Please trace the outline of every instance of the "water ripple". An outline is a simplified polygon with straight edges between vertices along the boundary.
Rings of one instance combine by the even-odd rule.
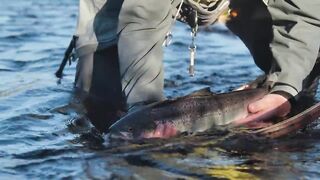
[[[76,65],[66,66],[64,79],[58,85],[54,73],[58,67],[75,28],[78,9],[78,1],[53,0],[2,0],[0,8],[0,108],[0,179],[156,179],[213,179],[220,178],[252,179],[256,178],[269,179],[293,179],[299,177],[307,179],[316,179],[320,177],[318,171],[320,146],[318,142],[320,136],[319,125],[296,134],[295,138],[284,139],[277,141],[253,141],[236,136],[227,138],[230,133],[217,131],[206,135],[180,137],[170,140],[154,140],[131,143],[111,143],[102,138],[88,121],[78,121],[73,118],[85,114],[82,106],[73,97],[73,84]],[[165,93],[169,98],[185,95],[195,90],[209,86],[213,92],[225,92],[253,79],[262,72],[254,64],[249,52],[240,40],[221,24],[200,29],[196,39],[197,48],[196,61],[196,77],[190,77],[188,73],[189,60],[190,28],[178,22],[173,31],[173,43],[165,49],[164,63],[165,69]],[[320,88],[316,97],[320,98]]]

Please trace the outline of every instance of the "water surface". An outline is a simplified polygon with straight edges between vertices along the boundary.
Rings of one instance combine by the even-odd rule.
[[[318,179],[320,166],[320,128],[315,122],[314,126],[287,138],[276,140],[255,139],[233,136],[227,132],[219,131],[192,137],[182,137],[169,140],[154,140],[130,144],[109,144],[91,133],[86,133],[87,129],[75,128],[71,121],[80,114],[76,107],[70,105],[75,69],[75,64],[65,70],[66,75],[59,85],[54,75],[75,28],[78,2],[74,0],[65,1],[59,0],[52,1],[20,0],[13,1],[2,0],[0,8],[0,131],[0,179],[112,179],[199,179]],[[190,33],[188,27],[178,23],[174,30],[173,44],[165,50],[165,94],[169,97],[175,97],[187,94],[197,89],[209,86],[215,92],[225,92],[255,78],[261,71],[254,65],[253,61],[244,45],[222,25],[217,25],[201,30],[197,38],[197,44],[198,48],[195,77],[189,77],[187,70],[189,57],[188,46],[191,41]]]

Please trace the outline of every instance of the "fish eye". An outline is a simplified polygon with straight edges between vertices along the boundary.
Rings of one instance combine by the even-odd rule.
[[[128,129],[129,132],[132,132],[133,130],[132,126],[131,128],[130,126]]]

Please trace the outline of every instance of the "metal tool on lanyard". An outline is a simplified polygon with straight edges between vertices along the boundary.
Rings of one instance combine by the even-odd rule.
[[[163,46],[167,47],[171,44],[173,36],[171,31],[167,33],[165,37],[165,42],[164,40]]]
[[[190,76],[194,76],[195,74],[195,64],[196,48],[197,48],[195,43],[195,39],[197,34],[198,28],[198,18],[197,11],[195,10],[193,10],[193,21],[194,22],[190,23],[191,29],[191,33],[192,41],[189,47],[190,53],[190,59],[189,70],[189,74]]]
[[[197,34],[198,28],[198,14],[197,10],[191,7],[190,7],[187,12],[187,16],[185,21],[190,25],[191,29],[191,33],[192,41],[189,47],[190,53],[190,57],[189,74],[190,76],[194,76],[195,74],[195,66],[196,48],[195,39]],[[173,35],[172,34],[170,30],[166,35],[163,44],[165,46],[169,46],[172,40]],[[174,18],[173,23],[173,25],[176,21],[180,11],[181,11],[182,7],[183,4],[185,0],[181,0],[181,2],[177,10],[177,12]],[[198,0],[198,4],[200,1]]]

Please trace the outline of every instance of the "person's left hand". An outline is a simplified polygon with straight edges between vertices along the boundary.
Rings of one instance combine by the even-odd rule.
[[[246,118],[238,120],[232,123],[235,125],[240,125],[248,123],[253,122],[261,121],[273,118],[274,117],[283,117],[287,115],[290,111],[291,109],[291,105],[289,101],[284,96],[277,94],[268,94],[259,100],[248,105],[248,111],[249,115]]]

